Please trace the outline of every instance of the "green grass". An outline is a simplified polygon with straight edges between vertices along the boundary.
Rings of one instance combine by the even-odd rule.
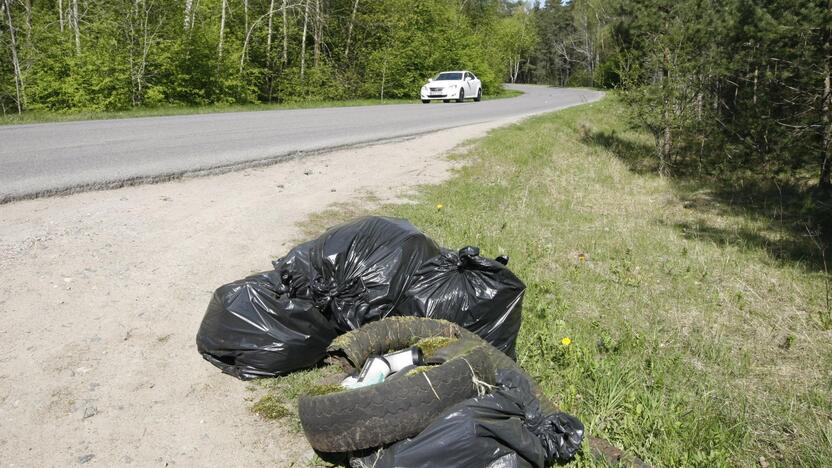
[[[144,107],[119,111],[69,111],[65,112],[47,111],[27,111],[20,115],[11,113],[4,116],[0,115],[0,125],[25,124],[55,122],[148,117],[218,113],[316,108],[403,104],[411,104],[420,103],[418,99],[355,99],[338,101],[297,101],[275,104],[219,105],[195,106],[170,106]],[[520,96],[523,92],[515,90],[504,90],[501,94],[492,96],[483,96],[484,100],[500,99]]]
[[[291,411],[287,407],[284,401],[274,394],[267,394],[258,400],[251,408],[252,412],[258,414],[266,419],[274,420],[283,418],[291,415]]]
[[[771,247],[790,235],[774,220],[759,216],[757,210],[721,209],[723,201],[706,188],[634,170],[617,150],[650,151],[650,137],[627,126],[623,106],[612,96],[603,101],[539,117],[491,133],[454,157],[468,163],[447,183],[424,187],[413,203],[395,206],[338,208],[312,217],[311,226],[329,225],[366,212],[407,218],[445,246],[479,245],[484,255],[510,254],[510,266],[528,285],[518,346],[519,363],[540,381],[546,392],[567,411],[583,419],[588,431],[659,466],[761,466],[761,459],[772,466],[832,466],[832,338],[826,294],[827,276],[814,258],[778,255]],[[811,252],[812,239],[795,237],[786,242],[792,252]],[[600,144],[592,135],[614,136],[617,145]],[[593,465],[592,461],[581,456],[572,465]]]
[[[297,414],[297,398],[303,394],[322,394],[331,393],[339,389],[330,383],[326,383],[326,379],[338,374],[338,370],[330,366],[296,372],[287,376],[254,381],[251,389],[256,390],[258,386],[266,392],[259,399],[249,409],[267,419],[287,419],[291,429],[298,433],[302,431]]]

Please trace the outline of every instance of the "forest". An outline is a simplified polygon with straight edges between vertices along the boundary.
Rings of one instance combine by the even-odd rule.
[[[499,91],[508,62],[519,63],[518,57],[532,46],[532,31],[527,10],[518,4],[499,1],[429,0],[414,2],[403,0],[39,0],[1,0],[3,54],[0,69],[0,105],[3,113],[31,110],[116,110],[140,106],[229,104],[360,98],[412,98],[426,79],[441,70],[466,67],[478,72],[488,93]]]
[[[782,200],[790,193],[796,205],[780,209],[814,220],[811,229],[829,231],[829,225],[814,221],[829,218],[832,163],[832,0],[577,0],[558,2],[491,0],[16,0],[0,0],[0,111],[4,116],[31,110],[57,112],[121,110],[159,106],[191,106],[356,99],[414,98],[421,82],[442,69],[472,69],[483,81],[486,95],[499,93],[503,81],[603,88],[629,105],[631,124],[648,131],[655,143],[651,148],[633,148],[613,135],[587,134],[586,138],[615,149],[634,165],[667,176],[717,177],[732,186],[774,193]],[[649,153],[647,160],[638,162],[631,155]]]

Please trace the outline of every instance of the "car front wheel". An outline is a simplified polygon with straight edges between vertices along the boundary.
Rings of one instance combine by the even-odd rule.
[[[457,102],[464,102],[465,96],[464,90],[461,89],[458,97]]]
[[[482,88],[478,89],[477,95],[474,99],[475,102],[480,102],[482,98]]]
[[[420,101],[424,104],[429,104],[430,102],[431,101],[427,99],[423,99]]]

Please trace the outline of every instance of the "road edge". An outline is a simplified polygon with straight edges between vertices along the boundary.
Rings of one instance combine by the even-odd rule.
[[[159,174],[144,176],[135,176],[121,179],[90,183],[75,184],[43,190],[8,194],[0,194],[0,205],[35,199],[73,195],[86,192],[112,190],[133,186],[159,184],[192,178],[212,176],[254,168],[266,167],[293,160],[349,149],[361,148],[399,142],[442,131],[482,124],[488,122],[498,122],[497,128],[519,122],[532,117],[592,103],[602,100],[606,95],[602,90],[598,95],[578,103],[564,105],[542,111],[529,113],[504,119],[478,121],[461,125],[423,131],[392,137],[366,140],[347,144],[327,146],[310,150],[301,150],[286,152],[261,158],[252,159]]]

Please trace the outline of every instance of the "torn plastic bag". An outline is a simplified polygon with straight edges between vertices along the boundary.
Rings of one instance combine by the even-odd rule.
[[[464,401],[450,408],[414,438],[402,441],[368,456],[351,460],[352,467],[392,468],[397,467],[419,468],[455,467],[522,468],[542,468],[557,461],[562,462],[571,459],[580,448],[585,429],[578,419],[564,413],[542,414],[539,401],[532,395],[530,383],[525,376],[515,370],[500,370],[497,377],[499,387],[493,393]]]
[[[456,252],[444,248],[441,254],[428,260],[417,271],[403,301],[397,307],[397,314],[448,320],[458,324],[473,332],[514,359],[516,338],[520,328],[522,303],[525,287],[524,283],[507,268],[507,258],[503,257],[493,260],[480,256],[478,248],[468,246]]]
[[[271,377],[314,366],[325,357],[326,348],[337,334],[333,326],[317,309],[311,301],[281,295],[282,285],[274,283],[272,273],[267,272],[225,285],[216,290],[210,302],[197,335],[197,348],[203,357],[226,373],[243,380],[264,377]]]
[[[311,297],[322,312],[332,320],[341,332],[359,328],[363,324],[386,317],[401,299],[405,290],[409,287],[413,275],[423,262],[439,253],[439,247],[407,220],[381,217],[364,217],[329,229],[318,238],[294,249],[285,257],[275,262],[275,273],[283,278],[289,278],[289,288],[295,297]]]

